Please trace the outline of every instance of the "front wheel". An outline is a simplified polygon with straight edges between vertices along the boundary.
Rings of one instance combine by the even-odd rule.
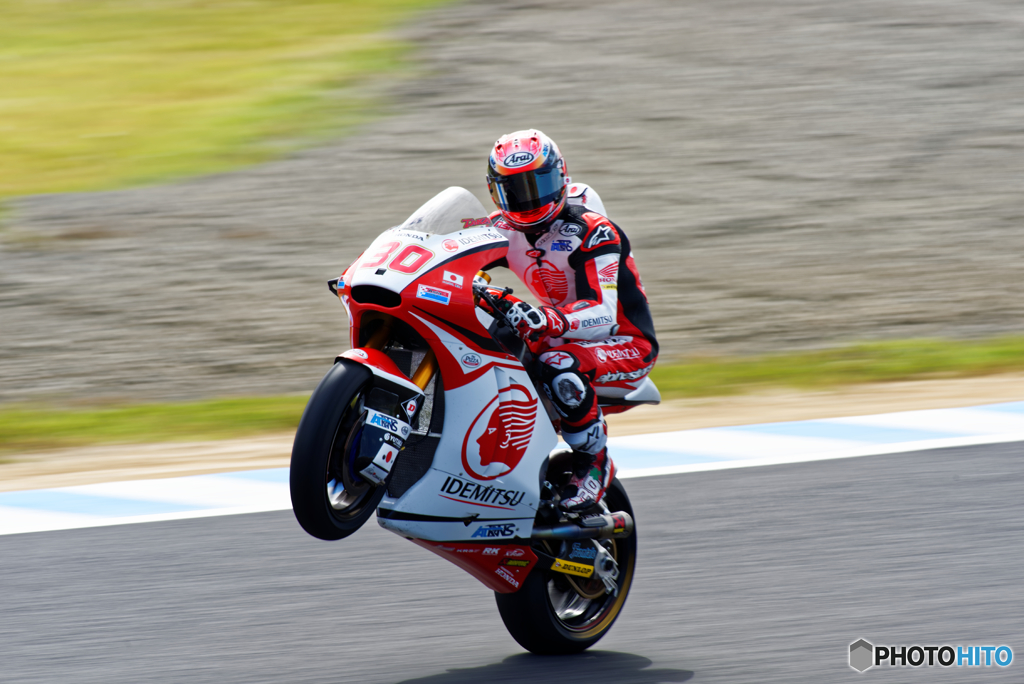
[[[510,594],[495,593],[499,612],[508,631],[521,646],[533,653],[554,655],[577,653],[590,647],[607,633],[618,616],[627,598],[635,570],[637,544],[635,531],[629,538],[609,540],[609,550],[619,566],[618,595],[606,594],[602,582],[596,578],[584,579],[553,571],[533,570],[519,590]],[[605,501],[611,511],[625,511],[632,516],[633,512],[627,495],[619,480],[614,479],[606,494]],[[548,555],[557,555],[559,542],[544,542]]]
[[[354,460],[359,447],[363,421],[363,393],[372,376],[371,372],[360,364],[342,360],[330,369],[311,396],[298,427],[292,451],[290,474],[290,489],[293,511],[302,528],[312,536],[326,540],[336,540],[349,536],[362,526],[373,513],[386,492],[385,486],[376,487],[359,477],[354,468]]]

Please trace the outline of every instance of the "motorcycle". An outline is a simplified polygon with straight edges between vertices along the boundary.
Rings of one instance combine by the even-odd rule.
[[[626,601],[635,573],[637,543],[633,511],[623,485],[614,479],[598,509],[581,516],[560,511],[557,498],[571,475],[571,451],[557,448],[558,415],[535,379],[536,360],[495,306],[496,291],[483,286],[489,279],[483,269],[506,256],[508,242],[492,225],[482,204],[466,189],[450,187],[426,203],[402,224],[381,234],[353,264],[328,285],[349,312],[351,349],[339,355],[308,401],[296,434],[291,458],[290,489],[295,517],[306,532],[322,540],[339,540],[357,531],[376,510],[378,524],[466,570],[494,592],[499,612],[511,636],[529,652],[565,655],[587,649],[608,632]],[[625,396],[600,397],[598,402],[610,413],[661,400],[649,378]]]

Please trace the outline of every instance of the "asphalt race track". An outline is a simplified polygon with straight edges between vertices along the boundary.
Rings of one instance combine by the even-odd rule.
[[[448,684],[487,682],[725,682],[946,681],[1020,682],[1024,651],[1024,521],[1024,444],[1015,443],[627,480],[639,523],[641,556],[632,596],[616,626],[594,651],[579,657],[543,658],[525,654],[504,630],[489,591],[458,569],[371,524],[348,541],[325,544],[305,535],[287,512],[7,536],[0,538],[0,682],[337,682]],[[1005,644],[1014,648],[1015,661],[1009,668],[881,668],[858,674],[847,666],[847,646],[860,637],[878,644]]]

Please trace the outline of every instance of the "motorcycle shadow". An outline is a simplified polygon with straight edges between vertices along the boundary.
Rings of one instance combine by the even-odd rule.
[[[654,663],[649,659],[635,654],[603,651],[588,651],[582,654],[570,656],[538,656],[526,653],[516,654],[496,663],[474,668],[449,670],[445,673],[404,680],[395,684],[478,684],[485,681],[489,684],[513,683],[520,684],[525,681],[556,681],[560,684],[596,684],[600,683],[661,684],[685,682],[695,676],[692,671],[673,669],[647,669]]]

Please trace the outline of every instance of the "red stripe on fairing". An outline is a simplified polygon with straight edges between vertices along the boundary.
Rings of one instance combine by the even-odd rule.
[[[410,539],[416,544],[430,551],[460,567],[476,578],[491,590],[501,593],[513,593],[519,588],[536,565],[538,558],[528,545],[508,544],[499,540],[490,540],[478,543],[472,542],[437,542],[418,539]],[[502,565],[504,560],[512,557],[528,561],[529,565],[525,567],[509,566]],[[519,586],[513,585],[496,573],[500,566],[505,573],[512,575]],[[488,547],[499,549],[499,554],[484,556],[483,550]],[[470,553],[460,553],[459,550],[474,550]]]
[[[508,507],[485,504],[480,503],[466,500],[462,499],[458,499],[444,495],[438,495],[444,498],[461,503],[485,507],[492,508],[507,510],[515,510],[514,508]]]
[[[522,370],[523,366],[508,354],[509,361],[496,361],[488,359],[478,368],[468,372],[454,356],[455,352],[446,349],[435,351],[445,382],[446,391],[468,385],[495,367],[505,368],[511,370]],[[470,352],[475,353],[485,358],[494,356],[495,352],[484,350],[467,337],[452,329],[448,323],[419,308],[415,316],[421,317],[446,332],[467,347],[463,355]],[[424,325],[423,321],[417,320],[418,328],[427,328],[418,330],[427,338],[431,338],[437,334]]]

